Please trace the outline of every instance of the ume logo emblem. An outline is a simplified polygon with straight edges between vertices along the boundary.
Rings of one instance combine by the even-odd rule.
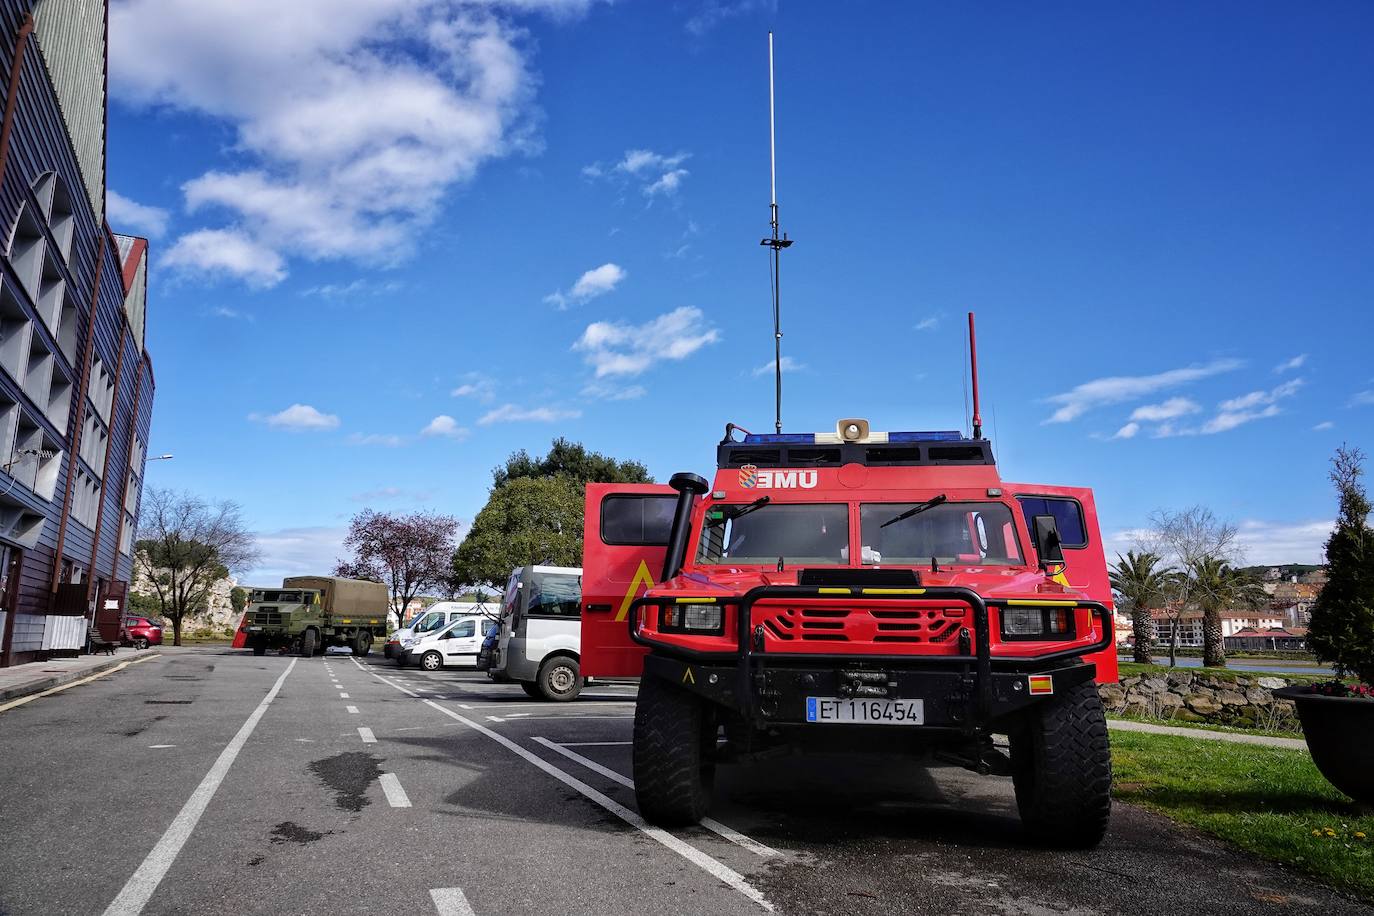
[[[761,470],[753,465],[744,465],[739,472],[740,486],[746,489],[771,489],[793,488],[812,489],[816,487],[818,482],[818,473],[814,470]]]

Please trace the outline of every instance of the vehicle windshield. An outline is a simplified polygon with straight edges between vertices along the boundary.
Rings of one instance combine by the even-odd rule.
[[[704,564],[773,564],[778,562],[841,565],[847,563],[849,550],[848,506],[844,504],[770,504],[761,505],[740,517],[731,517],[728,504],[716,504],[708,509],[698,547],[697,562]],[[736,504],[739,509],[748,504]]]
[[[945,565],[1018,565],[1023,563],[1010,508],[999,502],[952,502],[938,505],[886,527],[881,525],[918,503],[886,503],[861,505],[860,521],[863,561],[866,565],[891,564],[928,564],[933,561]]]
[[[252,603],[300,604],[304,602],[301,591],[258,590],[253,592]]]
[[[411,624],[412,631],[416,633],[433,631],[445,624],[447,615],[443,612],[435,611],[426,613]]]
[[[577,616],[580,612],[581,585],[580,576],[574,574],[534,572],[532,575],[527,607],[527,613],[535,615]]]

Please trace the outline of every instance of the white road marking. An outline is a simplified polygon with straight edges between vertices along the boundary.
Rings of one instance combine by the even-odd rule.
[[[504,709],[511,708],[533,707],[544,708],[567,708],[569,704],[561,702],[509,703],[503,702],[482,704],[459,704],[462,709],[477,709],[497,707]],[[602,706],[616,706],[633,705],[635,700],[614,700],[601,702],[587,702],[577,701],[574,708],[578,708]]]
[[[147,746],[151,749],[158,749],[173,748],[177,745],[170,744],[160,744],[156,745]]]
[[[506,716],[506,718],[514,718],[529,717],[532,715],[529,713],[511,713]]]
[[[631,715],[580,715],[558,716],[534,716],[532,715],[527,717],[526,721],[545,720],[555,720],[572,722],[576,721],[591,720],[616,719],[631,720],[635,717]]]
[[[763,858],[780,857],[782,853],[743,834],[711,818],[703,818],[700,822],[701,826]],[[534,737],[532,740],[627,788],[634,789],[633,781],[623,775],[579,754],[567,749],[567,746],[558,744],[542,737]]]
[[[475,916],[474,911],[460,888],[441,888],[431,890],[430,895],[437,911],[440,916]]]
[[[359,727],[357,730],[360,737],[363,743],[376,743],[377,740],[372,730],[366,727]]]
[[[561,747],[599,747],[622,746],[632,746],[633,742],[624,741],[618,742],[562,742]]]
[[[105,911],[105,916],[134,916],[141,913],[190,836],[236,758],[298,661],[294,657],[264,698],[230,741],[152,850]]]
[[[411,803],[398,778],[394,773],[382,773],[379,777],[379,781],[389,805],[394,808],[411,808]]]
[[[348,714],[359,714],[359,710],[357,706],[349,705],[345,707]]]
[[[774,911],[771,903],[739,873],[663,829],[650,825],[639,815],[587,784],[531,752],[505,736],[436,703],[426,698],[423,703],[483,734],[620,818],[651,838],[695,864],[719,880],[730,886],[769,912]]]
[[[350,698],[350,695],[346,692],[340,692],[339,698],[346,699]]]
[[[487,716],[486,718],[490,721],[499,723],[505,721],[503,718],[495,716]]]

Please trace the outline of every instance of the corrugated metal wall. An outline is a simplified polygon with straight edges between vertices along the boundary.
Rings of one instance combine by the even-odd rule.
[[[104,221],[103,206],[105,174],[104,147],[106,118],[105,65],[104,57],[106,20],[104,0],[42,0],[37,5],[34,31],[58,98],[59,105],[75,150],[89,200],[98,225]]]

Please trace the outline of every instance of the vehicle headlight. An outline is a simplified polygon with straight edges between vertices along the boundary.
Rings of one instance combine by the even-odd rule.
[[[662,625],[663,630],[706,633],[723,633],[723,607],[713,604],[677,604],[663,606]]]
[[[409,648],[416,644],[420,640],[413,638],[409,638],[402,641],[401,644],[403,648]]]
[[[1060,639],[1073,635],[1072,608],[1062,607],[1043,608],[1037,607],[1020,608],[1016,607],[1003,607],[1000,613],[1002,635],[1009,638],[1032,639],[1036,638],[1049,639]]]

